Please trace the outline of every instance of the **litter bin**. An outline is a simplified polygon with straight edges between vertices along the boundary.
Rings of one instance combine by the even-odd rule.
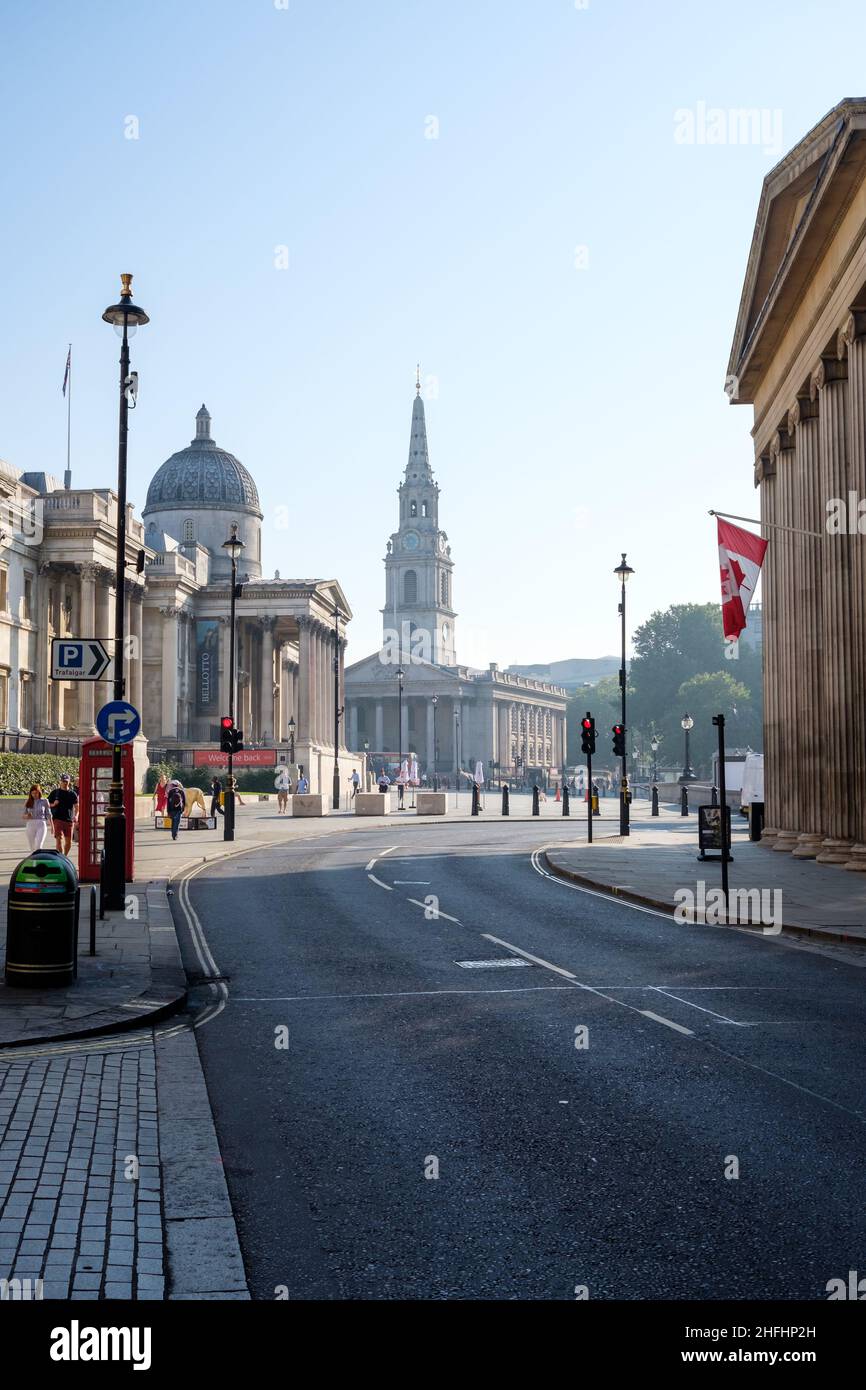
[[[751,802],[749,805],[749,837],[751,841],[761,841],[764,823],[765,803],[763,802]]]
[[[69,985],[74,977],[79,898],[78,878],[74,866],[67,857],[54,850],[40,850],[22,860],[11,875],[8,895],[5,979],[7,985],[38,988]]]

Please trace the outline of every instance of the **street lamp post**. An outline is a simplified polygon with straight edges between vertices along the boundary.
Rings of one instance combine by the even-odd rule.
[[[106,309],[102,316],[103,320],[111,324],[121,338],[118,462],[114,659],[115,663],[113,695],[115,701],[123,701],[125,692],[123,665],[125,639],[124,610],[126,560],[128,411],[130,394],[134,399],[138,378],[130,376],[129,340],[139,326],[149,323],[148,315],[132,301],[132,274],[121,274],[122,289],[120,301]],[[112,777],[104,828],[105,878],[105,908],[122,910],[125,906],[126,890],[126,821],[123,800],[121,745],[115,742],[112,747]],[[136,652],[135,659],[140,660],[142,655]]]
[[[292,715],[289,720],[288,727],[290,747],[290,763],[294,766],[295,758],[295,728],[296,728],[294,716]]]
[[[335,598],[334,607],[334,656],[333,661],[334,683],[334,760],[333,783],[333,809],[339,809],[340,803],[339,744],[340,721],[343,714],[343,709],[340,705],[339,658],[339,611]]]
[[[621,597],[618,611],[621,617],[621,666],[619,675],[621,694],[621,719],[624,735],[627,730],[626,713],[626,583],[634,571],[626,562],[626,552],[622,552],[621,564],[614,571],[621,583]],[[625,836],[629,835],[629,815],[627,765],[627,753],[623,741],[620,798],[620,835]]]
[[[236,611],[237,587],[237,564],[244,545],[238,535],[238,527],[236,523],[231,523],[229,538],[221,544],[228,552],[231,565],[230,592],[229,686],[228,690],[229,704],[228,714],[232,722],[231,728],[234,732],[236,669]],[[235,826],[235,800],[233,766],[233,751],[229,748],[228,757],[227,785],[225,795],[223,841],[233,841]]]
[[[455,788],[455,810],[459,805],[460,750],[460,716],[459,709],[455,708],[454,713],[455,726],[454,731],[454,743],[456,767]]]
[[[398,793],[398,810],[404,810],[403,800],[404,796],[403,784],[399,779],[402,773],[402,719],[404,671],[401,664],[395,673],[398,684],[398,769],[397,773]]]
[[[659,738],[654,734],[651,740],[651,748],[653,756],[653,765],[652,778],[653,784],[656,784],[658,775],[657,770],[657,754],[659,746]]]
[[[433,710],[433,789],[438,792],[438,746],[437,723],[438,696],[434,694],[431,701]]]
[[[684,730],[685,740],[684,766],[680,781],[691,781],[696,779],[696,775],[690,765],[689,746],[690,732],[694,726],[694,721],[690,714],[686,713],[681,720],[681,726]]]
[[[365,792],[369,791],[370,783],[369,754],[369,739],[365,738],[363,744],[365,763],[365,771],[364,788]]]

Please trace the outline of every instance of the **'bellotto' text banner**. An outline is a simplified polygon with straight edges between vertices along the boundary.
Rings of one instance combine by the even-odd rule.
[[[219,632],[219,621],[215,619],[199,619],[196,623],[196,670],[197,676],[196,703],[197,713],[203,714],[216,712],[218,702]]]
[[[233,764],[235,768],[242,766],[268,766],[276,764],[276,751],[272,749],[246,749],[233,755]],[[194,766],[228,766],[228,755],[219,750],[208,749],[194,751]]]

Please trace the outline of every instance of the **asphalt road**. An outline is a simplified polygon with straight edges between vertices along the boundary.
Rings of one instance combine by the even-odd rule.
[[[243,855],[192,880],[189,894],[219,971],[228,981],[228,1003],[196,1031],[253,1296],[325,1299],[573,1299],[584,1286],[593,1299],[826,1299],[826,1281],[866,1269],[864,967],[850,956],[721,928],[683,925],[546,878],[530,854],[541,842],[575,834],[573,827],[481,824],[466,826],[401,824]],[[189,969],[199,968],[182,930]]]

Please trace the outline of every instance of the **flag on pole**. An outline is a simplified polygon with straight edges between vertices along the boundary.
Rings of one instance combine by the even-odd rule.
[[[722,601],[723,632],[727,639],[737,639],[746,627],[746,613],[754,594],[768,542],[750,532],[717,518]]]
[[[68,351],[63,381],[62,392],[64,397],[66,396],[67,386],[71,369],[71,344]]]

